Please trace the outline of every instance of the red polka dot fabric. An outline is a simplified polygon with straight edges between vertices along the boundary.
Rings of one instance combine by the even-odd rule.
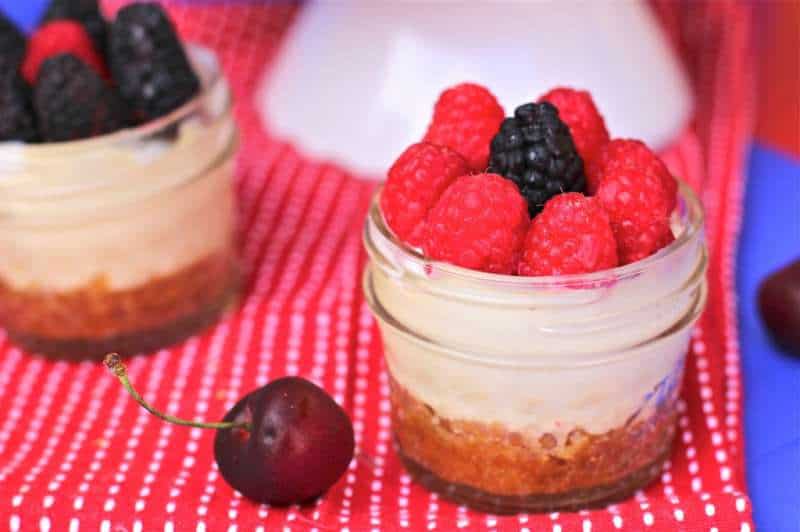
[[[217,49],[237,98],[237,117],[244,135],[237,180],[242,258],[248,282],[240,306],[216,326],[178,346],[131,360],[130,377],[148,400],[174,414],[192,418],[220,419],[242,394],[287,373],[308,377],[328,390],[353,418],[358,452],[345,476],[322,498],[305,507],[275,508],[251,503],[232,490],[219,476],[212,454],[213,432],[167,425],[144,412],[100,364],[52,363],[17,349],[0,333],[0,472],[0,529],[21,530],[173,531],[178,530],[447,530],[594,531],[625,530],[752,531],[751,507],[744,483],[741,383],[734,289],[734,263],[743,189],[743,151],[751,121],[752,102],[748,10],[737,2],[679,3],[663,0],[652,5],[691,75],[697,101],[696,118],[664,156],[671,169],[699,189],[706,208],[711,267],[709,304],[691,343],[675,449],[658,482],[623,503],[592,511],[499,517],[474,512],[441,499],[411,482],[392,450],[387,381],[379,335],[361,293],[360,274],[365,261],[360,231],[373,185],[340,167],[306,157],[299,148],[270,136],[254,111],[253,97],[299,8],[283,2],[176,3],[169,6],[184,37]]]

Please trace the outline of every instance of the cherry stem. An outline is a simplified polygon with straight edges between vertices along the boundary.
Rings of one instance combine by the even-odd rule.
[[[119,355],[114,352],[105,356],[104,363],[115,376],[116,376],[123,386],[138,404],[153,415],[161,419],[174,424],[199,428],[216,429],[224,430],[229,429],[242,429],[247,431],[251,431],[251,425],[247,422],[205,422],[182,419],[162,412],[156,409],[146,402],[138,392],[134,388],[129,380],[126,368]]]

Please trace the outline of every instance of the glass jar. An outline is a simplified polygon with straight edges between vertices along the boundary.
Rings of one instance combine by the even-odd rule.
[[[657,478],[670,451],[675,429],[677,401],[691,329],[705,306],[707,291],[705,276],[707,261],[701,206],[689,188],[681,182],[677,208],[671,220],[675,241],[654,255],[630,265],[591,274],[554,277],[520,277],[489,274],[429,260],[397,240],[388,229],[379,210],[379,190],[372,201],[364,234],[369,260],[364,275],[364,292],[380,327],[391,384],[392,419],[397,452],[415,480],[445,496],[478,509],[498,513],[568,510],[603,504],[626,497]]]
[[[234,244],[234,201],[232,183],[238,136],[231,109],[231,94],[213,52],[192,44],[187,50],[202,83],[201,93],[171,114],[138,127],[90,139],[60,143],[26,144],[11,142],[0,144],[0,323],[13,341],[29,349],[60,359],[98,358],[111,350],[126,354],[155,350],[180,340],[212,323],[226,306],[237,286],[237,263]]]

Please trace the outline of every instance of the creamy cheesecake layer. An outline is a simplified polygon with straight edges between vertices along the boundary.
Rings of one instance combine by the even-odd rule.
[[[379,266],[373,268],[372,284],[376,299],[392,317],[408,329],[439,344],[471,351],[481,351],[523,360],[536,356],[558,356],[566,352],[572,357],[592,358],[594,353],[626,348],[655,338],[678,323],[695,304],[697,286],[702,281],[706,265],[704,256],[692,255],[670,272],[650,272],[638,278],[591,290],[574,290],[563,288],[549,292],[532,290],[529,298],[521,290],[518,298],[507,289],[493,293],[488,287],[484,294],[471,294],[462,290],[457,281],[449,279],[397,277]]]
[[[648,417],[661,400],[671,395],[679,385],[683,361],[689,337],[689,330],[682,332],[656,348],[644,349],[635,359],[599,368],[566,369],[560,368],[532,369],[484,367],[446,358],[384,330],[384,342],[389,370],[398,383],[444,418],[493,424],[533,439],[549,433],[561,443],[576,427],[593,434],[601,434],[624,425],[633,416]]]
[[[1,207],[7,220],[0,224],[0,276],[5,283],[18,290],[64,291],[79,288],[101,278],[113,289],[131,288],[182,269],[201,259],[229,248],[233,229],[232,152],[235,146],[233,123],[227,118],[212,125],[191,122],[183,123],[174,138],[155,138],[124,145],[116,144],[96,150],[69,164],[60,164],[39,158],[19,166],[25,170],[14,174],[15,183],[3,182],[12,193],[3,198]],[[43,197],[37,176],[52,186],[62,185],[64,192],[57,197]],[[105,179],[109,184],[71,195],[67,188]]]
[[[426,403],[442,418],[492,424],[534,439],[548,432],[561,441],[576,427],[596,435],[623,426],[633,418],[647,418],[660,403],[677,395],[692,324],[696,318],[696,309],[703,308],[705,291],[698,294],[694,307],[686,309],[686,319],[670,334],[637,347],[607,353],[591,362],[567,350],[558,357],[537,357],[534,345],[529,348],[527,361],[517,363],[502,356],[493,362],[491,353],[449,351],[402,330],[384,314],[385,309],[377,309],[388,368],[394,379],[418,399]],[[476,317],[472,335],[485,325]],[[519,309],[520,319],[524,320],[525,309]],[[484,355],[481,361],[467,358]],[[442,316],[448,315],[445,308],[441,307]]]

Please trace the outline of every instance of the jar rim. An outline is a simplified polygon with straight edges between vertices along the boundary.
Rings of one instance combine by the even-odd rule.
[[[434,276],[465,282],[490,285],[494,288],[517,290],[529,290],[563,288],[574,290],[587,289],[591,290],[626,279],[635,277],[661,263],[665,262],[700,233],[704,223],[704,213],[698,197],[687,183],[675,176],[678,186],[678,202],[673,216],[679,216],[681,231],[672,242],[654,254],[633,263],[587,274],[570,274],[554,276],[522,276],[482,272],[427,258],[418,250],[399,240],[386,223],[380,208],[380,196],[384,185],[379,186],[372,197],[364,230],[364,238],[367,250],[372,259],[376,259],[374,246],[400,260],[405,271],[428,277]]]
[[[369,266],[362,273],[362,291],[373,315],[382,327],[388,327],[409,341],[424,346],[427,351],[434,352],[446,357],[456,359],[473,364],[496,367],[529,368],[529,367],[564,368],[570,369],[595,366],[613,363],[635,357],[641,349],[648,345],[667,341],[683,331],[694,326],[705,308],[708,296],[708,283],[704,279],[696,288],[697,292],[693,302],[685,315],[671,327],[656,336],[623,348],[606,351],[594,351],[569,355],[563,353],[521,357],[504,354],[480,353],[453,346],[447,346],[432,339],[418,334],[401,323],[385,309],[376,296],[372,284],[372,272]]]
[[[197,111],[208,94],[224,80],[218,58],[212,49],[196,43],[188,42],[184,45],[188,56],[201,82],[201,90],[187,102],[165,115],[133,127],[128,127],[103,135],[87,138],[61,142],[27,143],[16,141],[0,142],[0,159],[5,151],[15,151],[23,150],[33,155],[45,153],[49,155],[62,153],[65,155],[91,151],[106,144],[121,144],[134,141],[151,136],[160,131],[166,130],[181,120]],[[230,100],[226,105],[231,106]]]

